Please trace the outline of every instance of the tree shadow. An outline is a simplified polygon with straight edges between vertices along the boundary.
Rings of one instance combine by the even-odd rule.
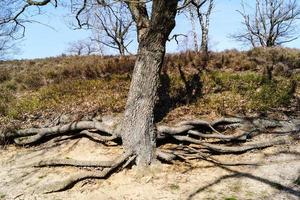
[[[270,186],[277,189],[277,190],[284,191],[296,197],[300,197],[300,190],[295,189],[291,187],[283,185],[277,182],[273,181],[248,173],[237,171],[224,166],[211,160],[207,160],[207,161],[212,163],[217,167],[219,167],[233,174],[225,175],[223,176],[214,181],[213,182],[206,185],[197,189],[196,191],[189,195],[187,199],[190,200],[198,194],[203,191],[227,179],[236,178],[247,178],[261,182]]]
[[[173,107],[173,103],[170,94],[170,83],[171,81],[169,76],[165,70],[160,76],[160,86],[158,89],[158,94],[159,98],[154,110],[154,116],[155,122],[157,122],[161,121],[172,108]]]
[[[190,76],[186,76],[183,70],[179,66],[179,72],[181,81],[183,84],[183,88],[177,88],[176,94],[171,96],[172,91],[171,90],[171,81],[170,77],[166,71],[163,72],[160,77],[160,86],[158,92],[159,99],[155,107],[154,114],[156,123],[160,121],[166,116],[169,111],[173,109],[179,105],[184,105],[192,103],[199,97],[202,96],[202,90],[203,84],[200,77],[200,72],[195,73]]]

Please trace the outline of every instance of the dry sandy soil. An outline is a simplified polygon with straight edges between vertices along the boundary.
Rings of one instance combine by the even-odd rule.
[[[195,160],[189,163],[178,162],[174,164],[156,164],[146,169],[139,169],[135,167],[121,171],[112,175],[107,180],[86,180],[78,183],[72,188],[66,191],[48,194],[42,194],[41,189],[54,182],[85,169],[75,169],[71,167],[33,168],[29,165],[42,159],[59,158],[85,160],[106,159],[111,160],[123,151],[117,146],[107,146],[91,141],[86,138],[79,138],[71,140],[51,141],[39,146],[28,148],[9,146],[0,150],[0,199],[49,199],[53,200],[66,199],[135,199],[227,199],[245,199],[300,199],[300,143],[279,146],[248,152],[241,155],[221,155],[213,157],[223,162],[231,162],[239,165],[234,166],[219,165],[203,160]]]

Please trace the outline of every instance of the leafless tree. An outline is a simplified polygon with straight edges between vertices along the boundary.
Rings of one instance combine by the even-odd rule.
[[[47,187],[45,192],[51,192],[64,190],[79,181],[89,178],[105,178],[115,170],[124,168],[133,161],[139,166],[147,166],[158,158],[170,162],[177,158],[183,159],[194,158],[201,158],[209,152],[230,153],[241,153],[253,149],[266,147],[289,142],[289,137],[280,137],[264,142],[253,143],[244,145],[232,146],[234,140],[244,140],[251,135],[255,136],[257,132],[266,131],[270,126],[273,132],[279,125],[278,131],[286,132],[287,128],[295,127],[292,131],[299,131],[299,124],[291,126],[291,121],[278,122],[262,121],[251,122],[237,118],[228,118],[209,122],[201,120],[194,120],[182,122],[173,127],[162,125],[156,127],[154,116],[154,110],[158,97],[159,77],[164,59],[166,43],[175,25],[175,18],[178,10],[186,7],[190,1],[168,0],[155,0],[149,1],[139,0],[121,1],[126,3],[136,24],[137,38],[139,45],[132,79],[124,114],[121,118],[112,118],[108,120],[104,118],[100,121],[96,119],[89,121],[75,121],[68,124],[59,124],[52,127],[15,130],[9,130],[4,133],[5,138],[21,145],[37,144],[47,138],[73,134],[84,135],[102,142],[122,140],[125,152],[113,161],[78,161],[70,159],[62,160],[44,160],[33,165],[38,167],[53,166],[98,167],[99,171],[88,171],[76,174],[62,181]],[[81,14],[88,11],[96,3],[104,6],[111,3],[119,3],[115,1],[95,1],[81,0],[81,6],[77,11],[76,17],[79,27],[89,23],[81,22]],[[170,138],[182,144],[177,148],[165,150],[158,148],[157,139],[161,144],[171,142]],[[32,5],[41,6],[49,4],[51,0],[37,1],[27,0],[22,12]],[[223,130],[227,127],[241,127],[239,134],[233,135],[222,134],[217,130]],[[203,141],[202,138],[215,138],[222,144],[229,142],[230,146],[220,145]],[[256,131],[247,131],[246,127],[252,123],[256,126],[249,128]],[[196,144],[197,149],[185,144]],[[203,134],[207,130],[216,134]],[[151,12],[146,8],[151,6]]]
[[[187,8],[189,14],[190,20],[192,23],[192,27],[196,26],[194,24],[193,26],[196,17],[198,19],[200,28],[201,28],[201,46],[200,50],[205,53],[207,54],[208,50],[208,37],[210,21],[210,16],[212,12],[214,5],[214,0],[191,0],[190,4]],[[197,45],[196,41],[197,37],[197,33],[193,29],[194,35],[194,44]],[[199,48],[198,47],[196,48],[195,46],[195,50]]]
[[[11,39],[10,37],[5,35],[5,32],[3,35],[1,28],[2,28],[0,25],[0,59],[5,59],[7,56],[9,50],[12,49],[13,45],[12,43],[11,45]]]
[[[91,26],[93,34],[92,39],[96,42],[107,47],[117,50],[122,56],[129,52],[128,47],[133,41],[131,33],[134,27],[134,21],[131,16],[126,7],[126,4],[122,3],[118,3],[120,4],[113,5],[99,6],[95,9],[93,19]]]
[[[193,8],[192,10],[192,6],[188,6],[187,9],[189,17],[190,23],[191,21],[192,29],[192,33],[191,31],[193,38],[194,51],[198,52],[199,51],[198,40],[198,35],[196,29],[196,18]]]
[[[13,10],[13,5],[17,2],[12,0],[8,2],[4,1],[0,1],[0,59],[7,59],[9,55],[10,54],[15,53],[17,49],[14,40],[19,38],[19,37],[16,33],[18,32],[16,28],[9,23],[6,23],[9,18],[10,20]]]
[[[90,39],[82,39],[84,40],[73,41],[75,42],[71,42],[67,45],[69,46],[66,51],[67,53],[76,55],[80,56],[81,55],[85,55],[98,54],[103,55],[103,50],[101,46],[94,42]]]
[[[280,45],[290,42],[298,38],[297,27],[296,22],[299,18],[300,14],[300,10],[296,0],[256,0],[255,5],[254,13],[249,14],[246,10],[250,10],[250,6],[243,1],[241,3],[242,9],[238,11],[241,15],[243,19],[244,30],[240,33],[233,35],[233,39],[234,38],[239,41],[250,44],[254,47],[262,46],[263,47],[268,47]]]
[[[0,60],[6,60],[12,58],[14,58],[12,57],[20,52],[20,50],[17,46],[17,44],[11,37],[7,36],[0,36]]]

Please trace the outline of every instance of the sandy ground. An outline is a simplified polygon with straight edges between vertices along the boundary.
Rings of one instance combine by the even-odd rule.
[[[190,163],[183,163],[179,162],[173,165],[163,164],[156,164],[146,169],[141,169],[134,167],[114,174],[105,180],[86,180],[78,183],[72,188],[63,192],[43,194],[39,190],[54,182],[85,169],[75,169],[71,167],[41,168],[35,168],[27,166],[42,159],[59,158],[85,160],[105,159],[110,160],[123,151],[116,146],[108,147],[91,141],[86,138],[81,139],[65,140],[57,142],[49,142],[37,147],[25,148],[10,146],[0,150],[0,199],[49,199],[53,200],[72,199],[88,199],[92,200],[111,199],[133,199],[144,200],[151,199],[216,199],[229,200],[240,199],[244,200],[251,199],[296,199],[300,199],[300,144],[293,144],[273,147],[262,150],[253,151],[240,155],[230,155],[214,156],[221,161],[226,162],[241,163],[236,166],[221,166],[202,160],[195,160]]]

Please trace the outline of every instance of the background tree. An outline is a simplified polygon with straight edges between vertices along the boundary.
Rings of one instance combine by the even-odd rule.
[[[8,58],[10,54],[16,53],[18,50],[16,47],[14,39],[15,40],[21,38],[23,33],[21,30],[19,33],[19,27],[12,23],[6,23],[12,18],[12,14],[14,10],[14,4],[17,2],[14,0],[6,2],[7,1],[0,1],[0,59],[6,59]]]
[[[199,51],[198,38],[198,34],[196,28],[196,18],[193,8],[192,10],[192,6],[188,6],[187,9],[188,13],[188,17],[191,23],[192,29],[192,33],[191,31],[193,38],[194,51],[198,52]]]
[[[189,13],[191,22],[192,22],[192,25],[195,17],[198,19],[200,28],[201,30],[201,46],[200,50],[205,53],[207,54],[208,50],[208,37],[210,20],[210,16],[212,12],[214,5],[214,0],[191,0],[190,3],[190,4],[187,8]],[[196,33],[194,33],[194,41],[196,37],[197,39]]]
[[[12,40],[10,37],[6,35],[5,30],[3,34],[2,29],[2,28],[0,25],[0,60],[3,60],[7,58],[9,53],[10,53],[10,49],[11,51],[14,47],[14,43],[13,45]]]
[[[103,55],[103,48],[98,44],[94,42],[90,39],[82,39],[84,40],[80,40],[72,42],[67,45],[69,46],[66,51],[66,52],[73,55],[78,55],[78,56],[82,55],[86,55],[97,54]]]
[[[250,6],[244,3],[244,1],[241,2],[242,8],[239,12],[243,18],[244,31],[240,33],[233,35],[234,38],[239,41],[250,44],[254,47],[262,46],[263,47],[269,47],[274,46],[281,45],[285,43],[290,42],[298,38],[297,27],[296,22],[299,18],[300,14],[300,10],[296,0],[256,0],[255,5],[254,13],[250,14],[245,10],[249,10]]]
[[[130,15],[124,3],[117,4],[103,6],[99,6],[93,11],[95,12],[93,17],[91,26],[92,30],[92,40],[100,44],[113,49],[117,50],[119,54],[123,56],[129,52],[128,47],[133,41],[131,34],[133,30],[134,26],[134,21]]]

